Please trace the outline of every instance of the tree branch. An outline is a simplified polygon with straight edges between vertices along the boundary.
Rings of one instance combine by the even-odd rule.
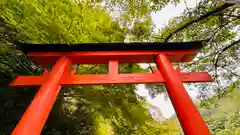
[[[222,16],[233,17],[240,18],[240,16],[229,14],[222,14],[218,13],[220,14],[214,14],[211,16]]]
[[[235,76],[240,77],[240,75],[237,74],[228,69],[224,67],[220,67],[226,70],[228,71],[226,72],[228,72]]]
[[[222,49],[221,50],[217,55],[216,57],[217,57],[214,63],[215,71],[215,75],[217,76],[218,60],[219,61],[221,55],[226,51],[232,47],[238,44],[239,42],[240,44],[240,39],[238,40],[233,42],[229,45],[225,47]]]
[[[187,4],[186,0],[184,0],[185,6],[188,12],[189,15],[190,13],[190,11],[187,5]]]
[[[210,16],[215,13],[223,10],[233,5],[225,4],[221,6],[212,11],[206,13],[198,18],[192,20],[180,27],[173,32],[168,35],[165,39],[165,42],[169,42],[168,41],[175,33],[177,33],[193,24],[202,20]]]

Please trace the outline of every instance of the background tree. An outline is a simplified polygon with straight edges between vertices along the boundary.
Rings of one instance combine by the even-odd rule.
[[[107,1],[102,0],[92,1],[87,0],[83,1],[57,0],[48,1],[46,0],[7,0],[0,4],[0,28],[1,34],[0,45],[0,75],[1,79],[0,98],[1,105],[0,118],[3,119],[0,130],[3,134],[10,134],[17,122],[35,94],[37,88],[10,88],[6,85],[18,75],[39,75],[43,73],[43,68],[33,64],[26,55],[14,48],[14,42],[33,43],[64,43],[68,44],[81,43],[85,43],[137,41],[160,41],[164,42],[183,41],[204,40],[204,47],[194,60],[193,62],[180,65],[182,71],[207,71],[213,75],[217,83],[212,85],[206,84],[198,86],[200,90],[201,107],[209,107],[222,97],[227,96],[231,91],[224,88],[237,81],[239,76],[234,70],[239,64],[239,4],[233,5],[226,5],[221,1],[208,0],[200,1],[196,8],[187,8],[181,16],[172,19],[167,26],[163,28],[158,32],[154,32],[155,27],[151,19],[151,13],[160,10],[168,3],[178,3],[178,0],[140,0],[136,1],[132,0],[126,1],[113,0]],[[179,129],[170,123],[164,124],[154,122],[147,108],[147,104],[144,99],[136,95],[136,89],[135,85],[100,85],[92,86],[64,87],[59,95],[55,105],[43,130],[43,134],[62,134],[66,135],[71,134],[81,135],[92,134],[118,134],[122,135],[131,134],[141,135],[150,134],[172,134],[179,133]],[[222,121],[230,120],[228,124],[239,123],[231,121],[231,117],[237,121],[238,117],[235,112],[231,112],[227,117],[216,118],[209,118],[208,122],[209,126],[214,134],[230,132],[234,133],[240,131],[235,127],[217,127]],[[78,68],[76,74],[97,73],[107,73],[107,65],[72,65]],[[137,64],[122,64],[119,69],[121,73],[142,72],[150,72],[143,69]],[[147,85],[150,93],[153,97],[160,93],[165,93],[166,89],[163,85],[155,84]],[[224,129],[232,131],[219,131]],[[210,90],[215,92],[206,92]]]
[[[19,119],[36,92],[35,88],[10,88],[5,85],[17,75],[24,74],[33,74],[37,75],[43,73],[43,67],[38,67],[32,63],[22,52],[14,49],[14,42],[31,43],[40,43],[44,44],[49,43],[61,43],[70,44],[92,42],[90,43],[105,42],[124,42],[127,35],[131,35],[131,40],[143,40],[148,38],[151,33],[149,29],[152,21],[135,22],[132,28],[125,26],[122,22],[127,18],[122,18],[113,20],[109,14],[102,8],[106,5],[100,5],[105,1],[97,1],[100,3],[93,3],[89,1],[84,1],[55,0],[51,1],[43,0],[28,0],[24,1],[18,0],[9,0],[3,5],[1,5],[0,15],[2,19],[1,23],[3,29],[2,33],[3,39],[1,48],[4,55],[1,60],[1,66],[4,70],[1,73],[6,81],[3,83],[6,87],[1,90],[3,98],[1,106],[2,110],[9,110],[2,112],[1,118],[4,119],[0,131],[5,134],[10,134]],[[146,105],[145,101],[138,97],[135,92],[135,85],[99,85],[97,86],[64,87],[61,91],[58,97],[55,105],[49,117],[43,130],[43,134],[62,134],[66,135],[71,134],[81,135],[90,134],[117,134],[121,135],[132,134],[173,134],[180,131],[173,126],[165,125],[155,122],[152,118],[149,112],[144,106]],[[96,74],[107,73],[107,65],[72,65],[78,68],[76,74],[85,74],[89,73]],[[120,72],[147,72],[136,64],[120,65]],[[116,6],[120,6],[121,1],[116,1]],[[125,8],[125,4],[120,8]],[[14,63],[9,63],[11,59]],[[14,34],[11,36],[12,31]]]
[[[233,5],[224,4],[224,1],[218,1],[206,0],[204,1],[200,1],[198,5],[192,9],[188,7],[180,17],[176,17],[169,21],[168,25],[160,30],[156,35],[154,35],[156,41],[169,42],[179,42],[200,40],[204,40],[204,47],[199,54],[195,57],[193,61],[189,63],[185,63],[181,65],[181,70],[186,71],[207,71],[214,77],[215,81],[212,85],[208,84],[202,84],[194,87],[198,87],[200,95],[200,99],[203,100],[207,99],[213,95],[208,93],[213,91],[217,94],[219,98],[227,93],[224,88],[239,79],[239,74],[237,74],[235,70],[240,64],[239,53],[240,48],[239,47],[239,18],[240,20],[239,11],[239,4]],[[208,92],[210,88],[212,91]]]

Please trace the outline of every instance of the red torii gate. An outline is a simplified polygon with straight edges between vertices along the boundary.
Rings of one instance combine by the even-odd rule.
[[[171,62],[186,62],[191,61],[193,57],[198,53],[198,49],[202,47],[201,41],[195,41],[197,42],[174,43],[105,43],[69,45],[63,44],[34,45],[28,44],[18,44],[17,47],[27,53],[35,63],[46,66],[50,64],[54,64],[50,72],[45,69],[44,73],[40,76],[19,76],[9,84],[12,86],[41,86],[39,90],[19,122],[12,133],[12,135],[39,135],[49,114],[59,92],[61,87],[67,85],[86,85],[109,84],[117,84],[160,83],[165,83],[167,87],[167,91],[182,127],[185,134],[188,135],[210,135],[210,133],[200,114],[193,103],[182,83],[195,82],[209,82],[213,80],[207,72],[182,72],[178,69],[174,69]],[[135,74],[118,74],[118,63],[151,63],[156,62],[158,69],[153,69],[153,73]],[[76,69],[69,69],[71,64],[106,64],[109,63],[109,74],[103,74],[74,75]]]

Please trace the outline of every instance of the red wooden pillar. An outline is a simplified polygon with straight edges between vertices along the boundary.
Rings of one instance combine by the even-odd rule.
[[[65,57],[61,57],[56,63],[53,67],[51,72],[47,74],[48,78],[46,81],[40,88],[33,100],[25,112],[21,119],[12,133],[12,135],[40,135],[41,131],[55,101],[61,87],[60,84],[60,80],[65,71],[67,71],[68,67],[71,65],[71,61],[69,58]]]
[[[156,63],[165,81],[166,87],[167,85],[168,93],[170,98],[177,115],[182,127],[185,134],[188,135],[210,135],[208,128],[205,123],[197,109],[193,103],[190,97],[184,87],[181,80],[180,76],[179,76],[166,56],[161,54],[156,59]]]

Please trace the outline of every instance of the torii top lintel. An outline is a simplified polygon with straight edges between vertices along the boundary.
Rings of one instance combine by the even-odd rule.
[[[120,43],[94,43],[72,44],[31,44],[17,43],[16,48],[28,54],[32,59],[34,63],[42,65],[54,64],[58,58],[62,56],[66,56],[70,58],[74,64],[107,64],[111,60],[118,60],[119,63],[147,63],[154,62],[156,56],[160,54],[165,54],[171,62],[184,62],[191,61],[193,57],[197,54],[199,49],[203,48],[202,41],[196,41],[192,42],[173,42],[169,43],[153,42],[142,42]]]

